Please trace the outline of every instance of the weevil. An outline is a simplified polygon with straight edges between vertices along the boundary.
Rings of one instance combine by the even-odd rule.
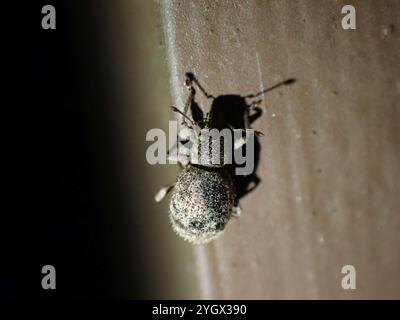
[[[200,154],[201,163],[195,162],[186,154],[169,151],[168,159],[177,161],[182,168],[175,183],[168,184],[159,190],[155,197],[156,202],[161,201],[168,193],[172,191],[169,207],[169,215],[173,230],[185,240],[195,244],[202,244],[210,242],[221,234],[231,218],[240,216],[241,210],[238,201],[237,191],[233,174],[232,165],[224,163],[223,155],[219,154],[220,161],[214,162],[214,153]],[[254,98],[280,85],[292,83],[293,79],[288,80],[254,95],[250,95],[243,97],[235,95],[214,97],[206,92],[192,73],[186,73],[185,87],[190,91],[182,112],[174,106],[171,107],[173,111],[182,115],[182,126],[192,129],[196,133],[195,142],[191,148],[200,151],[200,147],[204,140],[201,133],[203,129],[231,130],[237,127],[237,123],[222,106],[221,100],[228,101],[228,107],[238,101],[243,115],[239,129],[250,129],[250,111],[256,109],[261,100],[249,104],[245,103],[245,98]],[[206,97],[213,100],[210,110],[206,115],[195,120],[194,110],[192,107],[192,119],[187,115],[189,107],[198,106],[194,100],[196,92],[194,84],[201,90]],[[233,148],[238,150],[247,142],[246,137],[242,137],[238,141],[234,141]],[[255,131],[256,136],[262,136],[261,132]],[[220,139],[211,143],[221,143]],[[222,144],[219,150],[224,150]],[[260,181],[256,180],[256,184]]]

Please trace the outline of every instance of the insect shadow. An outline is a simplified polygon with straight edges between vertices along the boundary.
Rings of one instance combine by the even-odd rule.
[[[215,96],[208,93],[194,75],[195,74],[189,72],[185,75],[190,81],[194,81],[199,89],[208,99],[212,99],[211,110],[213,110],[213,117],[216,123],[221,125],[221,130],[225,127],[229,127],[233,129],[243,129],[250,128],[250,125],[260,117],[263,113],[260,104],[263,100],[256,100],[250,103],[248,99],[255,99],[262,95],[279,87],[295,83],[297,79],[291,78],[278,83],[257,93],[246,95],[232,94]],[[257,176],[257,171],[260,159],[261,147],[259,136],[264,135],[260,132],[255,130],[254,143],[254,168],[251,174],[247,175],[238,175],[234,174],[237,167],[245,166],[236,163],[234,159],[230,169],[234,178],[234,182],[236,190],[237,201],[254,190],[262,180]],[[192,115],[192,119],[197,123],[201,123],[205,116],[203,112],[204,108],[201,108],[194,98],[190,101],[190,110]],[[241,149],[244,157],[246,156],[244,148]]]

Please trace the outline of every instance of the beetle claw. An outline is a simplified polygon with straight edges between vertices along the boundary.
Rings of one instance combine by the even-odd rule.
[[[266,135],[263,133],[263,132],[255,130],[255,133],[257,137],[262,137]]]

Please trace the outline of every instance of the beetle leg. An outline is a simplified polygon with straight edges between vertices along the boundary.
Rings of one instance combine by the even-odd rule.
[[[188,110],[194,99],[196,91],[195,90],[192,84],[193,80],[193,77],[188,76],[191,74],[186,73],[185,85],[189,91],[189,96],[188,96],[184,106],[183,112],[182,112],[176,108],[172,111],[179,112],[184,118],[188,119],[194,126],[195,122],[192,119],[187,116],[187,114]]]
[[[179,165],[181,169],[185,167],[190,161],[190,156],[187,155],[182,153],[177,153],[169,155],[168,156],[168,161],[175,162],[177,162]]]
[[[251,129],[250,124],[256,120],[259,116],[261,116],[262,111],[261,110],[259,107],[259,103],[260,104],[262,100],[260,100],[255,102],[254,102],[248,106],[246,111],[244,112],[244,116],[245,128],[247,129]],[[256,111],[251,115],[250,114],[251,110],[252,111]]]
[[[260,182],[260,178],[256,175],[254,174],[250,177],[248,187],[241,196],[242,197],[247,194],[251,192],[257,187]]]
[[[173,188],[175,184],[176,183],[170,183],[161,188],[157,193],[154,198],[156,202],[160,202]]]
[[[247,136],[243,137],[242,137],[234,142],[234,150],[236,150],[240,148],[245,144],[247,143]]]
[[[243,136],[240,138],[234,141],[234,150],[236,150],[240,148],[245,144],[247,143],[248,139],[247,140],[247,135]],[[261,137],[264,136],[264,133],[260,131],[256,130],[254,130],[254,132],[257,137]],[[246,133],[245,130],[246,129],[241,129],[244,130],[242,131]]]
[[[240,205],[237,205],[233,207],[232,210],[232,214],[231,212],[232,217],[236,218],[240,217],[242,213],[242,209]]]
[[[253,110],[258,107],[259,107],[260,103],[261,105],[262,99],[259,100],[255,101],[251,103],[248,107],[248,108],[249,111]]]
[[[196,92],[192,84],[194,78],[188,75],[192,75],[187,73],[186,76],[185,84],[187,88],[189,91],[189,95],[186,101],[184,106],[183,111],[179,110],[176,106],[171,106],[172,111],[179,113],[183,118],[182,125],[188,128],[192,128],[195,131],[196,135],[199,135],[201,129],[199,125],[191,118],[187,115],[188,110],[194,101],[195,94]],[[190,125],[186,122],[189,121]]]
[[[189,72],[187,72],[186,75],[186,79],[185,83],[187,86],[192,85],[193,81],[195,83],[200,90],[208,99],[215,99],[215,97],[211,94],[208,93],[200,83],[194,75],[193,73]]]
[[[253,115],[251,118],[250,115],[250,110],[257,110],[258,106],[261,102],[263,100],[259,100],[257,101],[252,103],[244,113],[244,125],[246,129],[253,129],[250,127],[250,123],[252,122],[260,116],[261,112],[258,112],[255,119],[253,119]],[[260,132],[262,131],[254,130],[254,132],[258,138],[264,136],[264,133]]]
[[[183,112],[186,114],[188,110],[194,99],[196,91],[195,90],[191,84],[191,82],[189,86],[188,84],[187,87],[189,91],[189,95],[186,101]]]
[[[254,122],[256,120],[262,115],[262,111],[260,107],[255,107],[254,109],[250,109],[252,110],[252,114],[251,115],[249,111],[249,122],[250,124]]]
[[[176,142],[173,147],[167,152],[167,159],[170,164],[172,162],[173,164],[177,163],[179,165],[180,169],[183,169],[189,162],[190,158],[191,157],[186,154],[181,152],[180,154],[179,152],[178,145]]]
[[[192,126],[196,126],[196,124],[193,119],[190,118],[187,114],[189,108],[193,101],[195,96],[195,92],[196,92],[192,85],[193,79],[187,76],[185,81],[185,85],[189,91],[189,95],[186,101],[184,106],[183,111],[179,110],[176,106],[171,106],[172,111],[173,111],[180,114],[183,118],[182,124],[186,126],[186,127],[190,127],[187,125],[186,121],[187,119]]]

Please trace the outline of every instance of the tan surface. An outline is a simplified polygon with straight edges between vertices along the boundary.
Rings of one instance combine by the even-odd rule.
[[[230,222],[223,236],[211,244],[195,249],[201,296],[209,298],[400,298],[400,214],[400,105],[400,66],[399,61],[400,1],[352,1],[357,11],[357,30],[342,30],[341,23],[343,1],[293,1],[176,1],[162,0],[161,7],[173,101],[180,106],[186,94],[181,85],[185,71],[193,71],[211,93],[217,95],[225,93],[249,94],[291,77],[297,78],[296,84],[268,92],[263,103],[264,115],[252,126],[266,134],[261,141],[261,158],[257,173],[262,180],[258,188],[242,200],[243,214],[240,219]],[[341,267],[347,264],[355,265],[357,272],[357,290],[346,291],[341,288]]]

